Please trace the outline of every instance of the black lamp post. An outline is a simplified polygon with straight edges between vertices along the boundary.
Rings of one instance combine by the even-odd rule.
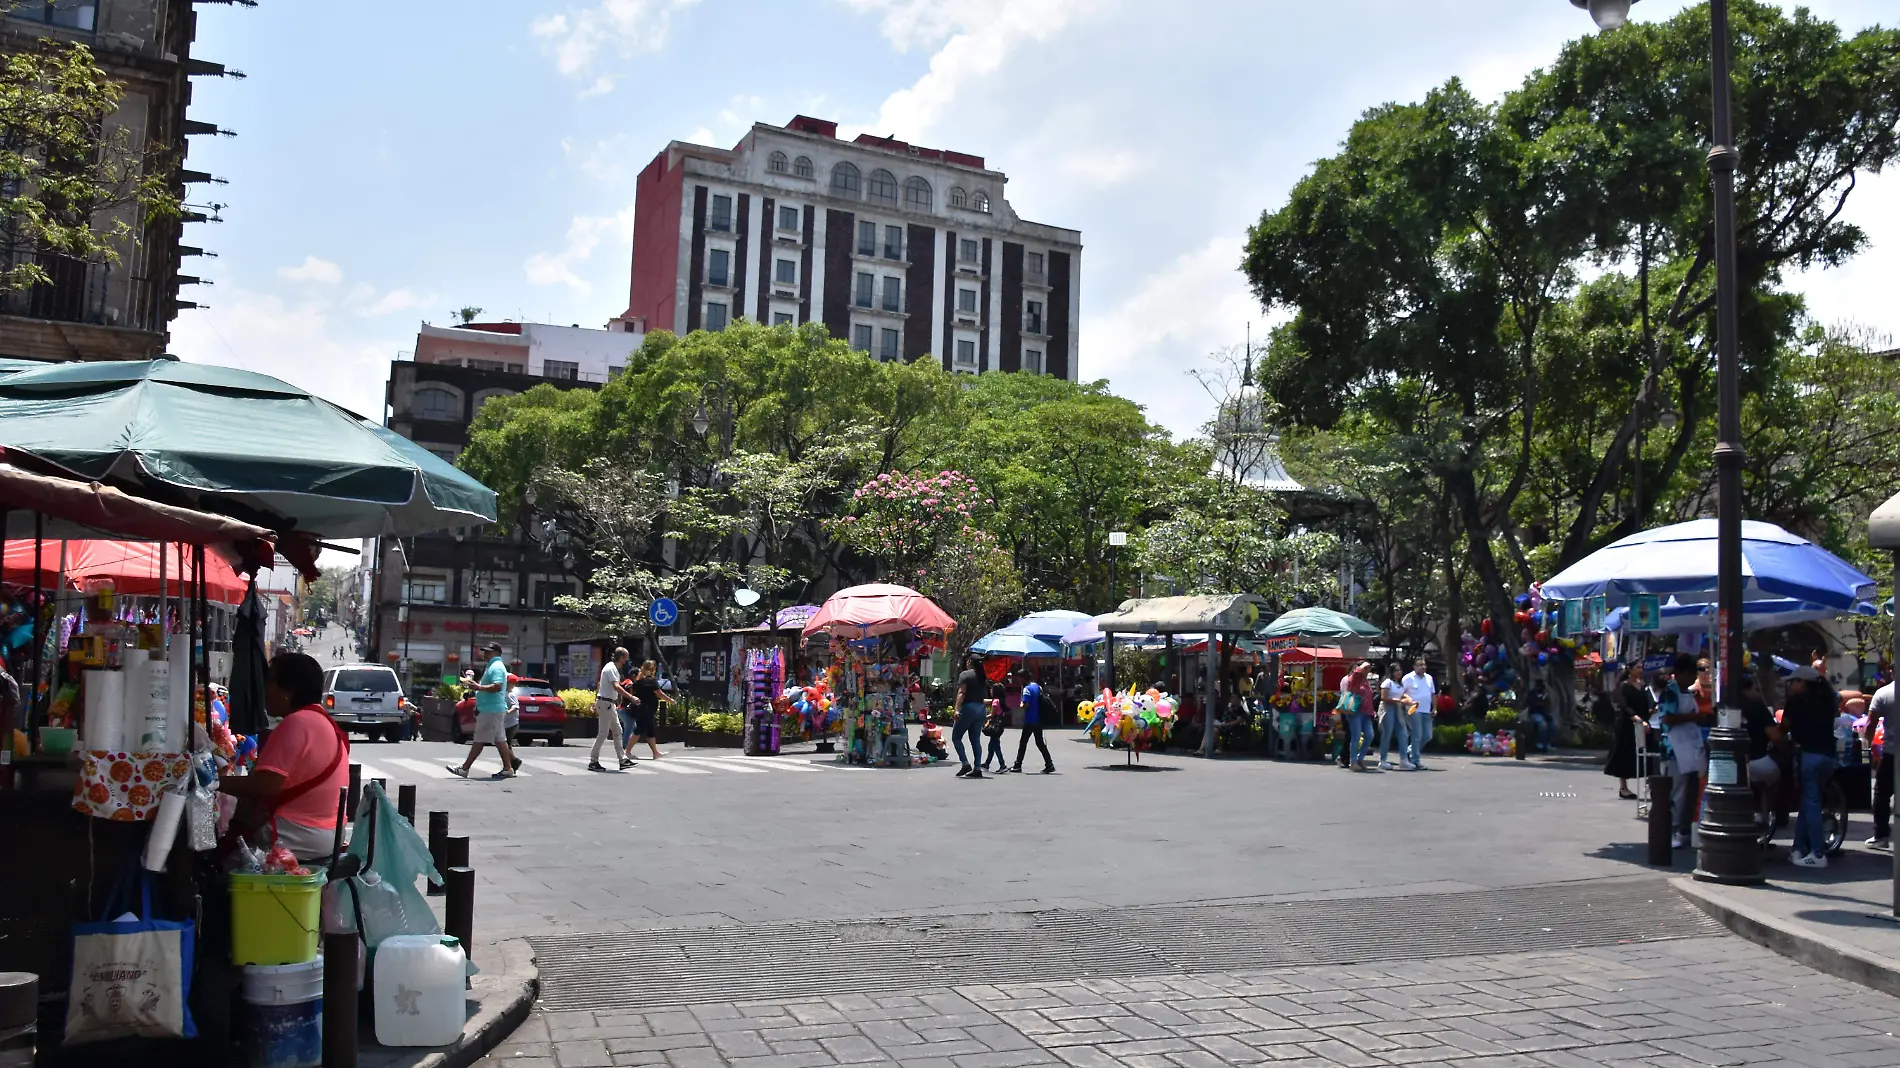
[[[1740,475],[1744,454],[1741,440],[1737,325],[1739,296],[1737,274],[1734,175],[1739,157],[1733,143],[1728,0],[1710,0],[1712,93],[1712,146],[1708,158],[1713,194],[1717,288],[1716,339],[1718,389],[1718,443],[1713,454],[1718,473],[1717,724],[1710,738],[1708,782],[1705,790],[1696,879],[1727,883],[1762,882],[1752,795],[1747,776],[1747,738],[1736,702],[1743,665],[1743,597]],[[1625,25],[1633,0],[1570,0],[1577,7],[1586,8],[1601,29],[1610,31]]]

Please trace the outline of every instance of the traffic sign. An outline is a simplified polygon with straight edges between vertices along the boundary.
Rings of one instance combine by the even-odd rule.
[[[672,625],[677,619],[679,614],[677,604],[669,598],[658,598],[651,603],[649,610],[649,619],[656,626],[664,627]]]
[[[660,648],[671,648],[684,647],[688,645],[688,637],[684,635],[660,635],[657,641]]]

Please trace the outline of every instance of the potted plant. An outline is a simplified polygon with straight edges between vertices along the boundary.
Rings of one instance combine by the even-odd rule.
[[[739,748],[743,746],[744,730],[744,717],[741,713],[704,712],[694,716],[685,734],[685,744],[690,747],[715,748]]]
[[[596,705],[596,693],[579,687],[559,690],[557,695],[562,701],[567,719],[566,735],[578,738],[592,738],[597,736],[599,727]]]

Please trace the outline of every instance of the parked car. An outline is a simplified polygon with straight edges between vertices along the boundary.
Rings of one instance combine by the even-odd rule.
[[[323,705],[340,727],[347,731],[363,733],[370,741],[380,737],[389,742],[398,742],[402,737],[404,720],[412,713],[412,707],[403,693],[396,672],[388,666],[373,664],[355,664],[325,670],[323,677]]]
[[[545,680],[530,678],[515,678],[510,689],[520,706],[516,739],[524,742],[539,738],[554,746],[564,746],[567,718],[564,704],[552,686]],[[473,694],[457,702],[453,740],[458,744],[466,742],[473,734],[476,717]]]

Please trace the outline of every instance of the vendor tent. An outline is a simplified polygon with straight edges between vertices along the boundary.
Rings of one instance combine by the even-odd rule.
[[[63,555],[67,588],[83,589],[90,580],[110,580],[118,596],[159,596],[163,580],[164,592],[176,597],[181,591],[181,572],[187,581],[195,577],[189,553],[182,553],[164,543],[102,540],[75,540],[62,543],[41,542],[38,568],[42,584],[50,584],[59,573]],[[206,554],[205,593],[210,600],[233,606],[243,599],[247,584],[227,563],[213,554]],[[29,540],[8,541],[0,561],[0,578],[21,585],[31,585],[35,576],[34,543]],[[160,552],[167,554],[161,565]]]
[[[1268,603],[1254,594],[1221,594],[1166,597],[1127,601],[1113,612],[1094,617],[1094,623],[1104,633],[1147,633],[1166,634],[1219,632],[1236,633],[1251,631],[1258,621],[1261,609]]]
[[[1294,638],[1304,640],[1367,640],[1383,636],[1381,629],[1357,617],[1322,607],[1306,607],[1292,610],[1283,614],[1257,632],[1260,636],[1270,638]]]
[[[1065,635],[1079,625],[1086,624],[1092,618],[1088,613],[1064,610],[1048,610],[1028,614],[997,630],[1002,633],[1030,635],[1050,644],[1062,644]]]
[[[1711,594],[1717,589],[1717,520],[1701,519],[1633,534],[1589,555],[1542,584],[1543,599],[1564,601],[1603,595],[1612,606],[1627,602],[1629,594]],[[1832,553],[1771,523],[1744,520],[1741,525],[1745,600],[1790,598],[1844,611],[1875,595],[1875,582]]]
[[[1805,623],[1825,621],[1846,615],[1873,616],[1879,612],[1870,602],[1860,601],[1851,612],[1793,599],[1770,599],[1744,602],[1744,631],[1771,630]],[[1709,602],[1683,604],[1670,597],[1661,607],[1660,633],[1690,633],[1711,631],[1716,617],[1716,605]],[[1627,606],[1614,609],[1607,614],[1604,626],[1605,631],[1617,631],[1624,625],[1628,612]]]
[[[497,519],[495,494],[453,466],[386,428],[275,378],[240,369],[160,360],[56,364],[0,376],[0,445],[77,475],[249,519],[263,526],[334,538],[409,535]]]
[[[855,639],[914,630],[947,633],[955,628],[955,621],[931,600],[913,589],[892,584],[873,583],[847,588],[832,595],[806,623],[801,631],[807,636],[822,632],[838,637]]]
[[[51,540],[126,537],[211,546],[236,564],[269,567],[273,560],[271,531],[219,515],[154,502],[93,481],[89,482],[27,471],[0,461],[0,507],[5,509],[4,538]]]

